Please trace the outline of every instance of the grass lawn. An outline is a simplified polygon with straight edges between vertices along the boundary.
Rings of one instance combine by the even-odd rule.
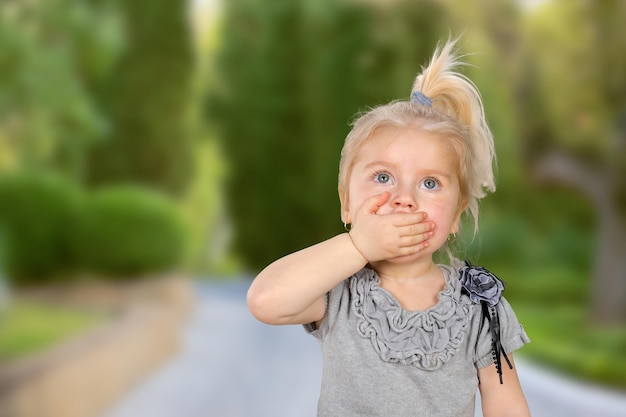
[[[28,303],[16,302],[0,315],[0,363],[20,358],[43,350],[68,339],[102,322],[106,317],[102,314],[90,313],[62,307],[54,307]]]
[[[584,310],[579,307],[564,306],[550,307],[539,305],[517,303],[516,312],[533,342],[521,349],[520,354],[549,368],[557,369],[576,378],[620,389],[626,390],[626,326],[602,327],[594,326],[589,323]]]

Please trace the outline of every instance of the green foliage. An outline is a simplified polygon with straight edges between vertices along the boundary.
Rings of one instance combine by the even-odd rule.
[[[519,117],[528,122],[523,125],[523,137],[527,156],[537,178],[545,183],[567,186],[583,194],[594,207],[598,214],[592,307],[591,314],[596,321],[620,323],[626,322],[626,310],[622,301],[626,296],[626,287],[623,283],[623,271],[626,267],[626,246],[623,238],[626,221],[626,123],[626,83],[623,75],[626,71],[626,60],[621,52],[626,46],[626,37],[622,28],[626,12],[626,3],[620,1],[590,2],[581,0],[551,2],[538,12],[527,19],[527,32],[523,34],[529,64],[526,79],[529,100],[522,100]],[[574,218],[570,218],[574,228],[580,227]]]
[[[586,311],[575,305],[549,306],[529,303],[517,306],[516,311],[520,320],[524,325],[533,342],[522,350],[522,354],[536,362],[544,364],[578,378],[621,389],[626,389],[626,381],[624,377],[626,370],[626,357],[622,354],[626,349],[626,327],[610,327],[592,326],[586,318]]]
[[[231,170],[228,192],[228,207],[236,226],[235,248],[251,268],[259,268],[276,258],[342,231],[336,185],[339,154],[352,117],[358,110],[401,97],[408,97],[415,75],[440,38],[439,28],[443,13],[434,3],[394,2],[397,7],[373,7],[361,3],[311,0],[298,2],[281,0],[268,2],[238,0],[226,2],[221,46],[216,59],[214,90],[209,113],[218,129]]]
[[[104,274],[112,278],[123,278],[177,267],[183,255],[186,236],[183,224],[179,214],[173,203],[161,195],[146,190],[128,186],[106,188],[95,192],[87,199],[77,224],[75,242],[79,260],[89,271],[98,274]]]
[[[133,182],[179,196],[193,172],[189,113],[194,102],[191,88],[194,68],[185,2],[100,0],[87,2],[78,0],[50,0],[43,2],[12,2],[0,13],[0,71],[3,75],[0,81],[0,171],[17,168],[56,170],[82,181],[98,184]]]
[[[527,36],[533,53],[537,76],[535,81],[542,98],[544,112],[534,114],[544,118],[543,122],[549,125],[554,135],[551,139],[563,147],[612,163],[618,163],[613,135],[624,133],[623,119],[626,103],[626,81],[623,75],[626,71],[626,60],[621,52],[626,48],[626,36],[623,30],[623,22],[626,17],[626,4],[621,1],[588,2],[578,0],[553,2],[529,21]]]
[[[97,93],[98,100],[110,120],[110,128],[90,150],[86,169],[89,182],[93,184],[136,183],[179,196],[183,192],[193,172],[192,139],[190,128],[190,113],[192,102],[193,57],[184,3],[165,0],[119,2],[125,43],[123,51]]]
[[[488,198],[481,208],[480,228],[476,239],[472,242],[470,237],[465,237],[461,246],[466,248],[465,256],[475,259],[479,258],[491,265],[497,265],[526,271],[556,265],[566,265],[570,268],[588,272],[591,268],[592,254],[594,245],[593,230],[596,223],[592,209],[584,198],[572,192],[557,190],[531,193],[518,183],[519,197],[504,201]],[[470,232],[472,227],[464,227],[464,231]]]
[[[188,225],[194,225],[188,229],[189,236],[185,260],[185,269],[200,275],[207,275],[223,269],[222,265],[228,250],[227,243],[230,230],[230,225],[221,194],[226,167],[226,163],[223,159],[217,142],[212,138],[207,138],[196,145],[195,157],[198,170],[194,179],[190,184],[185,198],[181,203],[181,209]]]
[[[15,283],[42,282],[53,280],[57,275],[67,272],[75,263],[71,239],[68,232],[72,227],[80,208],[81,195],[77,187],[59,177],[31,173],[6,175],[0,179],[0,230],[2,231],[6,252],[4,256],[6,272]]]
[[[8,167],[39,168],[55,166],[68,173],[78,175],[83,164],[82,153],[95,137],[102,133],[105,126],[105,119],[89,89],[102,75],[118,51],[120,42],[116,29],[116,16],[111,7],[100,7],[75,0],[51,0],[44,2],[12,2],[4,7],[0,16],[0,42],[2,49],[0,61],[0,148],[3,153],[0,163],[0,170]]]
[[[136,187],[112,187],[93,192],[86,192],[69,180],[49,174],[16,173],[0,178],[0,224],[4,247],[4,269],[13,284],[41,284],[77,279],[82,271],[115,278],[141,275],[178,267],[184,252],[187,237],[185,228],[177,208],[172,201],[160,194]]]
[[[545,148],[572,156],[573,162],[585,164],[577,170],[584,172],[585,167],[602,175],[601,180],[610,192],[610,203],[616,208],[620,218],[617,222],[624,222],[626,215],[626,149],[623,144],[626,133],[626,58],[622,52],[626,47],[626,35],[623,29],[623,22],[626,17],[626,2],[611,0],[600,2],[574,0],[552,2],[527,20],[527,29],[524,35],[530,64],[526,82],[529,88],[531,100],[522,100],[521,116],[527,122],[523,139],[531,155],[540,154]],[[593,186],[593,191],[586,191],[590,200],[601,200]]]

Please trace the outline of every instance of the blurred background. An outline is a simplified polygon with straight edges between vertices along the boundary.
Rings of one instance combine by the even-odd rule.
[[[482,201],[480,229],[475,239],[468,224],[465,237],[457,240],[457,254],[489,268],[508,283],[506,294],[533,341],[519,354],[547,368],[620,391],[626,391],[626,121],[626,3],[619,0],[473,0],[461,2],[449,0],[200,0],[175,2],[163,0],[3,0],[0,11],[0,368],[43,350],[109,319],[111,311],[33,300],[33,293],[133,282],[176,273],[194,281],[251,276],[275,258],[343,232],[336,189],[339,152],[356,112],[396,99],[408,99],[412,82],[439,42],[459,34],[468,65],[463,69],[481,91],[498,154],[498,191]]]

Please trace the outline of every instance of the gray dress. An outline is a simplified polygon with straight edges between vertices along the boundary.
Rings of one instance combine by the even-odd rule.
[[[491,337],[488,324],[482,325],[481,305],[472,302],[462,290],[458,271],[448,266],[440,265],[446,283],[435,306],[425,311],[408,311],[403,309],[392,295],[380,286],[380,281],[374,270],[365,268],[340,284],[327,294],[327,311],[318,329],[313,325],[305,325],[305,329],[320,341],[323,357],[322,385],[318,406],[318,417],[364,417],[369,416],[392,417],[469,417],[474,415],[476,390],[478,386],[477,370],[493,363]],[[505,298],[501,298],[496,306],[499,315],[501,344],[504,351],[510,353],[530,341]]]

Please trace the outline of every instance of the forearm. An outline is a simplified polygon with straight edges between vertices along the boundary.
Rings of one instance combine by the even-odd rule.
[[[323,296],[342,281],[361,269],[368,261],[359,253],[348,234],[344,233],[322,242],[279,259],[268,266],[255,278],[248,292],[248,306],[255,317],[264,322],[272,324],[287,324],[311,322],[321,320],[323,316]]]

